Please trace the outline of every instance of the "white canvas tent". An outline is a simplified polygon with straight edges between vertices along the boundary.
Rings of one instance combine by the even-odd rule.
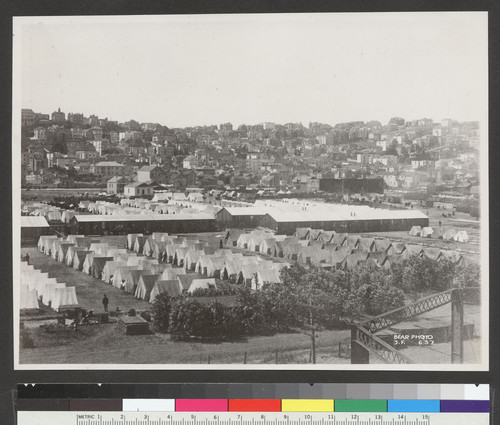
[[[118,267],[114,274],[111,282],[113,286],[117,288],[122,289],[124,285],[124,283],[128,275],[130,270],[134,269],[136,269],[130,266],[118,266]]]
[[[39,307],[38,301],[37,292],[36,290],[29,290],[27,291],[21,291],[20,296],[20,308],[21,310],[28,309],[38,309]]]
[[[84,262],[83,261],[82,271],[90,276],[92,268],[93,260],[96,254],[92,251],[89,251],[86,255]]]
[[[134,297],[140,299],[149,301],[151,292],[153,288],[156,281],[160,276],[152,274],[147,275],[143,275],[140,276],[135,292]]]
[[[421,226],[413,226],[409,232],[409,235],[412,236],[420,236],[422,231],[422,230]]]
[[[132,270],[134,269],[130,270],[125,280],[123,287],[124,291],[130,293],[134,293],[137,286],[139,280],[142,275],[151,274],[153,274],[148,270]]]
[[[77,250],[74,252],[72,264],[73,269],[82,271],[88,254],[93,254],[93,252],[86,250]]]
[[[424,238],[430,238],[432,235],[434,231],[435,230],[431,227],[426,227],[422,228],[421,234],[420,236]]]
[[[154,302],[157,296],[163,293],[167,293],[171,297],[175,297],[181,295],[182,291],[182,287],[180,283],[177,279],[172,280],[156,280],[153,288],[151,291],[149,302],[152,303]]]
[[[73,245],[75,244],[66,242],[67,243],[61,242],[59,245],[58,253],[57,256],[57,260],[60,262],[65,262],[66,260],[66,256],[69,248],[75,246]]]
[[[210,278],[206,279],[194,279],[189,287],[188,291],[189,293],[193,293],[196,289],[204,289],[215,288],[217,287],[216,282],[214,278]]]
[[[202,255],[202,251],[196,250],[194,251],[188,251],[184,259],[184,267],[186,270],[193,271],[195,270],[197,262],[198,262],[200,255]]]
[[[261,289],[264,284],[269,283],[273,284],[274,283],[280,283],[281,281],[279,270],[275,269],[265,269],[263,270],[258,270],[252,279],[251,284],[252,289],[256,290]]]
[[[445,240],[453,240],[456,234],[457,234],[457,230],[453,229],[447,229],[443,236],[444,241]]]
[[[469,239],[469,237],[466,231],[462,230],[460,232],[459,230],[453,238],[454,241],[461,242],[463,243],[468,241]]]
[[[42,296],[42,301],[45,305],[49,305],[49,303],[51,304],[55,297],[55,293],[56,289],[61,288],[65,288],[67,284],[63,283],[50,283],[45,285],[44,292]]]
[[[38,241],[38,250],[41,252],[45,252],[45,250],[46,244],[48,239],[57,239],[57,235],[41,235]]]
[[[143,234],[141,233],[133,233],[127,235],[127,247],[129,250],[133,250],[135,246],[135,242],[137,237],[139,236],[143,236]]]
[[[166,268],[168,269],[164,269],[160,277],[161,280],[172,280],[176,279],[178,275],[184,275],[186,274],[186,270],[182,268]]]
[[[51,301],[51,307],[57,311],[62,306],[77,306],[78,304],[75,287],[73,286],[71,287],[64,287],[56,288],[53,298]]]
[[[103,270],[102,271],[101,278],[104,282],[111,283],[112,283],[112,279],[114,275],[118,269],[119,266],[126,266],[126,263],[121,261],[107,261],[104,266]]]

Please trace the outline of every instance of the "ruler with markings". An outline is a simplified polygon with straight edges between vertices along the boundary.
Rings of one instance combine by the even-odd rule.
[[[454,413],[432,412],[428,413],[364,412],[269,412],[158,412],[151,411],[143,412],[84,412],[66,411],[62,412],[18,411],[18,425],[164,425],[472,425],[489,425],[489,413]]]

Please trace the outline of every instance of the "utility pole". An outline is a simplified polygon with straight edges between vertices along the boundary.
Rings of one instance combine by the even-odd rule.
[[[451,359],[452,363],[463,363],[463,318],[464,320],[463,302],[461,296],[460,290],[456,289],[452,292],[451,313]]]
[[[316,346],[315,341],[316,337],[315,332],[315,327],[313,322],[313,318],[312,309],[310,309],[310,322],[311,328],[312,348],[312,363],[315,364],[316,364]]]

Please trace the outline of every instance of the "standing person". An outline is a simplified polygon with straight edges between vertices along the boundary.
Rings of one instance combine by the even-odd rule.
[[[30,258],[28,253],[26,253],[25,259],[29,266],[29,262]]]
[[[104,307],[104,311],[107,312],[108,312],[108,308],[109,300],[105,293],[103,297],[102,303]]]

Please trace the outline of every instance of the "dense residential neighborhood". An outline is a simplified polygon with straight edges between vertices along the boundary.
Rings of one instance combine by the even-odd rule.
[[[132,120],[122,123],[93,115],[85,116],[81,113],[63,111],[59,109],[49,114],[22,109],[22,188],[100,188],[107,193],[133,197],[152,197],[155,191],[172,189],[183,191],[191,187],[220,191],[243,200],[251,200],[258,196],[276,196],[332,194],[340,195],[378,193],[411,200],[440,195],[458,197],[479,195],[479,126],[477,122],[458,122],[447,118],[437,122],[427,118],[407,120],[396,116],[386,123],[375,121],[328,124],[313,122],[304,125],[300,123],[277,123],[241,124],[236,128],[232,123],[184,128],[172,128],[156,123],[142,123]]]

